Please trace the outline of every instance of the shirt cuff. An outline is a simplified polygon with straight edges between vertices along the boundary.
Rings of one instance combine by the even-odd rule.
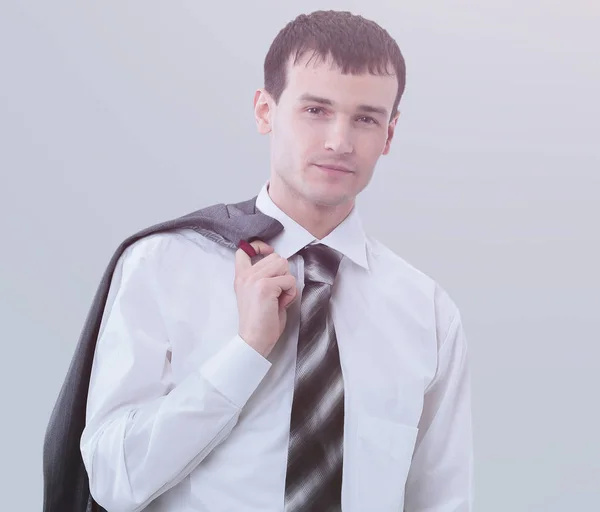
[[[240,336],[236,335],[228,344],[202,365],[200,372],[205,379],[216,389],[240,409],[244,406],[266,375],[272,364],[243,340]]]

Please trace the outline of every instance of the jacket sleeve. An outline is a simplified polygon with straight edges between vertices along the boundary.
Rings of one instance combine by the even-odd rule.
[[[114,273],[94,357],[86,413],[86,423],[80,444],[83,461],[89,477],[91,496],[105,509],[125,512],[142,510],[154,499],[184,479],[217,445],[225,440],[236,424],[241,410],[268,371],[270,363],[237,336],[226,342],[221,350],[176,385],[171,374],[171,351],[167,327],[162,317],[161,298],[153,265],[154,256],[161,248],[161,237],[150,237],[126,249]]]

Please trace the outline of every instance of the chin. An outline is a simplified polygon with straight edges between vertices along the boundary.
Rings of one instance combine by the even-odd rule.
[[[306,195],[313,203],[329,207],[335,207],[345,203],[352,199],[353,195],[347,191],[333,190],[324,190],[328,187],[319,187],[319,189],[312,188]]]
[[[324,180],[320,177],[316,177],[305,173],[303,176],[281,176],[282,180],[286,185],[286,188],[294,195],[299,196],[314,204],[326,207],[336,207],[354,199],[356,197],[354,184],[346,183],[334,180]]]

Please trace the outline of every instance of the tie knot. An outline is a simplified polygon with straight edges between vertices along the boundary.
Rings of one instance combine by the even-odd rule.
[[[311,244],[302,249],[299,253],[303,258],[304,264],[305,281],[325,283],[329,285],[333,285],[341,261],[343,257],[341,253],[322,244]]]

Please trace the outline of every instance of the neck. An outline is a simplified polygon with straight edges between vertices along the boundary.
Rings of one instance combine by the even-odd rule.
[[[320,240],[332,232],[350,213],[354,207],[355,201],[352,199],[338,205],[332,205],[316,204],[286,185],[280,180],[272,178],[269,183],[268,193],[275,205],[315,237]]]

